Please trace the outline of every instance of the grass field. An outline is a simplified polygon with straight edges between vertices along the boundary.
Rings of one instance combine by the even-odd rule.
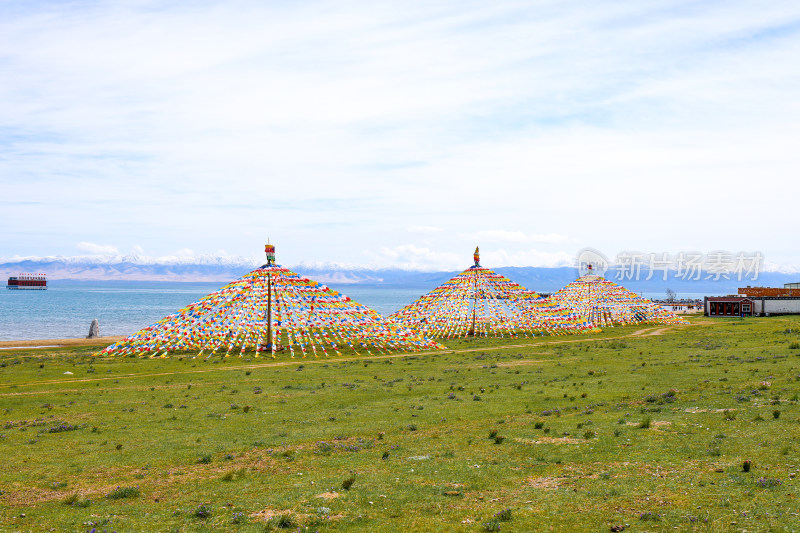
[[[434,354],[318,359],[238,359],[203,361],[189,357],[164,359],[92,359],[93,347],[0,351],[0,531],[294,531],[607,531],[611,530],[800,531],[799,473],[800,469],[800,317],[717,319],[695,317],[688,326],[615,328],[596,335],[534,339],[445,341],[450,350]]]

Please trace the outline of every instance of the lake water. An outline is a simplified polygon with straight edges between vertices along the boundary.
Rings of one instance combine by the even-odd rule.
[[[149,325],[212,292],[222,287],[225,283],[127,282],[100,281],[90,282],[60,281],[48,282],[48,290],[12,290],[0,289],[0,340],[30,340],[86,337],[91,321],[96,318],[99,322],[101,336],[129,335]],[[434,287],[405,288],[355,285],[329,285],[334,289],[386,316],[407,305]],[[643,293],[645,297],[658,298],[664,295]],[[681,294],[682,298],[696,295]]]
[[[14,290],[0,289],[0,340],[28,340],[84,337],[88,335],[90,322],[98,318],[101,336],[129,335],[149,325],[212,292],[222,287],[225,283],[114,282],[106,281],[84,282],[56,281],[48,282],[48,290]],[[336,290],[386,316],[408,304],[430,289],[391,288],[341,285],[330,285]]]

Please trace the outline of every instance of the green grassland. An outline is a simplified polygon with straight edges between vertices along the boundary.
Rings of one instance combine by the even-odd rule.
[[[520,339],[466,339],[445,341],[449,350],[437,353],[296,359],[232,358],[205,361],[188,356],[163,359],[91,358],[97,347],[0,351],[0,531],[270,531],[609,531],[613,526],[632,531],[800,531],[799,473],[800,469],[800,317],[714,319],[695,317],[687,326],[614,328],[591,336]]]

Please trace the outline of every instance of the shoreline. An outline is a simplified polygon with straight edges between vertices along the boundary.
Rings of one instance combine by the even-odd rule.
[[[0,349],[33,349],[56,348],[71,346],[109,345],[125,338],[124,336],[101,336],[89,339],[85,338],[49,339],[0,341]]]

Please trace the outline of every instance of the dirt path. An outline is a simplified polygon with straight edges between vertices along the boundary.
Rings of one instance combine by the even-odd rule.
[[[641,329],[629,335],[631,336],[651,336],[662,335],[666,332],[671,330],[674,326],[658,328],[647,328]]]
[[[428,355],[497,351],[513,348],[545,347],[551,345],[571,343],[598,342],[629,337],[663,335],[675,327],[659,328],[647,327],[628,334],[602,338],[592,337],[585,338],[580,337],[546,342],[537,342],[473,348],[449,349],[438,351],[433,351],[340,357],[318,358],[299,358],[282,361],[273,361],[245,364],[232,364],[228,366],[172,372],[134,373],[103,377],[54,379],[14,384],[0,384],[0,389],[14,387],[76,383],[96,382],[113,380],[145,378],[175,375],[203,374],[213,372],[278,367],[302,364],[327,363],[333,361],[340,362],[359,361],[367,359],[374,360],[381,360],[397,358],[416,357]],[[48,345],[55,344],[61,341],[51,340],[27,341],[34,345]],[[0,393],[0,396],[9,396],[33,394],[40,392],[25,392]],[[66,341],[83,341],[89,339],[66,339]],[[108,342],[114,342],[113,337],[107,337]]]

